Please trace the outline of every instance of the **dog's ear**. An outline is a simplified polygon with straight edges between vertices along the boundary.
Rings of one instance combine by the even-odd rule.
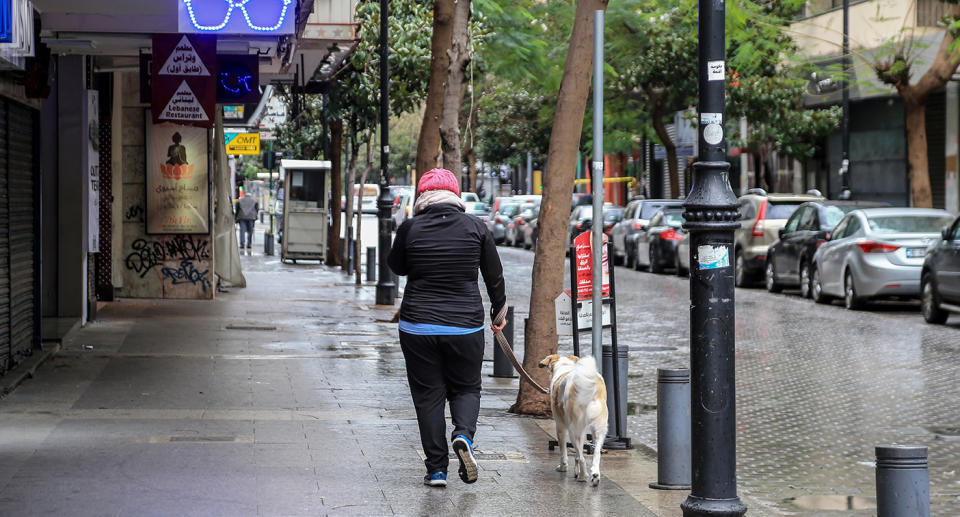
[[[579,357],[574,355],[569,355],[565,357],[569,358],[568,359],[575,363],[579,361]]]
[[[557,355],[553,354],[547,356],[537,364],[540,368],[544,368],[552,366],[559,358]]]

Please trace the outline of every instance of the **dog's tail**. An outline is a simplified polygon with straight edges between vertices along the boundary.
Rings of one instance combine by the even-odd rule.
[[[596,363],[596,359],[592,356],[580,357],[575,366],[579,373],[589,378],[594,378],[598,375],[598,371]]]

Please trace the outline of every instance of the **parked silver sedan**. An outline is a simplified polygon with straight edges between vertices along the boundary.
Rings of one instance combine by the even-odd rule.
[[[819,303],[827,303],[834,297],[842,298],[847,309],[859,309],[868,299],[882,297],[919,297],[921,269],[927,249],[938,237],[942,228],[952,221],[952,216],[946,210],[913,208],[873,208],[850,211],[838,224],[827,241],[818,248],[813,257],[814,269],[812,273],[812,298]]]

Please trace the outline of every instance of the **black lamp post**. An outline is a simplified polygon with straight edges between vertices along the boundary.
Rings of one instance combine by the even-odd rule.
[[[699,85],[699,161],[694,164],[693,187],[684,204],[685,229],[690,232],[690,299],[692,475],[692,491],[681,506],[684,516],[743,516],[747,510],[737,497],[735,439],[734,296],[733,233],[739,226],[738,201],[729,183],[723,120],[725,113],[724,89],[726,74],[724,39],[724,5],[723,1],[701,0],[699,4],[699,34],[698,57]]]
[[[394,305],[396,296],[396,286],[387,262],[392,243],[391,210],[393,200],[390,195],[388,166],[389,158],[389,132],[388,128],[389,110],[388,15],[388,0],[380,0],[380,115],[381,143],[380,190],[377,202],[378,210],[378,260],[379,264],[378,279],[376,290],[376,303],[380,305]]]

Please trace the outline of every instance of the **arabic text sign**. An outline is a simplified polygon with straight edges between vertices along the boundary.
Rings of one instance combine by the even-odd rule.
[[[154,35],[153,42],[152,80],[153,91],[152,98],[153,122],[172,121],[207,127],[212,127],[216,98],[215,72],[216,68],[216,36],[209,36],[174,34],[170,35]]]
[[[577,300],[591,300],[593,285],[593,255],[591,247],[592,239],[592,230],[580,234],[574,240],[574,246],[577,288]],[[602,267],[602,297],[607,299],[610,295],[609,272],[609,263],[607,253],[607,236],[603,234],[601,247],[602,251],[601,259]]]
[[[230,155],[260,155],[260,137],[259,133],[225,133],[226,139],[226,153]]]
[[[148,234],[186,234],[207,233],[209,229],[208,149],[207,129],[168,123],[148,125],[147,140],[146,197],[146,225]]]

